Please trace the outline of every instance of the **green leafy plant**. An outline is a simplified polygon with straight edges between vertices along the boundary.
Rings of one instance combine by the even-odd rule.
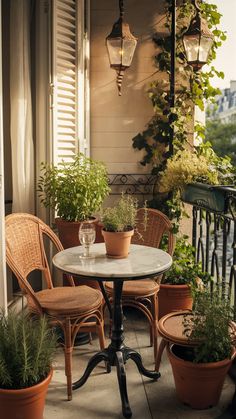
[[[211,161],[206,156],[197,154],[197,152],[193,152],[187,149],[182,151],[178,151],[172,158],[168,159],[165,170],[161,173],[160,184],[160,192],[166,192],[180,190],[187,184],[195,182],[201,182],[213,184],[218,184],[218,173],[216,169],[213,165]]]
[[[195,250],[193,246],[188,242],[188,236],[177,237],[174,255],[173,256],[173,263],[171,267],[167,272],[163,278],[161,282],[165,284],[180,285],[189,284],[193,288],[203,288],[205,284],[211,281],[211,276],[207,273],[202,271],[202,266],[200,262],[198,264],[195,260]]]
[[[6,317],[2,312],[0,315],[0,388],[7,389],[19,389],[32,386],[44,380],[50,371],[56,348],[57,340],[56,336],[48,325],[46,318],[42,316],[39,318],[32,318],[26,313],[19,314],[11,311]]]
[[[230,327],[230,323],[233,318],[233,311],[227,298],[225,298],[220,287],[216,287],[212,294],[207,290],[204,292],[195,292],[194,299],[194,304],[192,316],[185,316],[183,322],[185,335],[188,337],[189,341],[200,341],[199,345],[194,346],[192,353],[193,358],[192,361],[198,363],[217,362],[231,357],[233,339],[233,335]]]
[[[236,125],[234,122],[226,123],[222,123],[220,119],[216,118],[211,120],[207,120],[206,125],[206,140],[211,143],[214,150],[219,156],[224,157],[227,155],[232,158],[232,163],[236,166],[236,151],[234,139],[236,138]]]
[[[102,213],[101,218],[103,224],[106,231],[117,232],[122,232],[131,230],[135,228],[137,221],[138,200],[130,195],[122,195],[117,204],[113,207],[109,207],[104,209]]]
[[[108,185],[108,181],[107,172],[104,164],[86,157],[80,152],[71,163],[63,162],[57,166],[49,165],[42,163],[41,168],[42,175],[40,176],[38,184],[38,189],[42,204],[57,211],[57,215],[63,219],[69,221],[82,221],[87,219],[92,216],[95,212],[99,210],[105,198],[109,193],[110,189]]]
[[[164,38],[155,33],[153,38],[157,51],[154,59],[160,79],[151,83],[148,92],[153,108],[154,113],[145,130],[133,137],[133,148],[144,151],[143,157],[140,163],[143,165],[152,164],[152,174],[157,175],[156,190],[153,200],[148,205],[163,211],[174,223],[174,229],[178,232],[178,223],[184,214],[184,210],[180,200],[180,195],[172,191],[166,195],[159,191],[160,177],[165,169],[169,156],[169,146],[173,131],[174,133],[173,144],[174,154],[181,152],[185,149],[191,147],[192,151],[198,155],[198,148],[192,147],[192,135],[194,130],[198,139],[203,142],[205,135],[205,128],[198,121],[192,128],[192,118],[194,105],[204,110],[205,102],[214,102],[216,95],[220,93],[219,89],[212,87],[211,81],[215,75],[224,79],[223,72],[217,71],[211,63],[215,59],[217,51],[226,38],[225,33],[218,28],[222,14],[217,11],[217,6],[211,3],[200,2],[199,6],[201,10],[202,17],[206,19],[209,27],[214,35],[214,40],[208,62],[208,71],[194,72],[192,67],[187,62],[183,46],[183,35],[192,19],[194,12],[194,8],[191,0],[186,0],[178,5],[177,11],[176,46],[176,83],[175,106],[171,108],[170,85],[171,29],[172,0],[165,0],[166,8],[166,27],[168,32]],[[207,143],[208,152],[210,153],[211,144]],[[227,170],[231,170],[233,166],[229,164]],[[224,183],[233,182],[225,178]],[[217,168],[221,167],[219,159]],[[169,80],[165,79],[167,73]],[[206,180],[210,180],[208,175]]]

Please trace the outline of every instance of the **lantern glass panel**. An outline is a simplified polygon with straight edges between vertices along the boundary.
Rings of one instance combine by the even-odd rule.
[[[131,64],[134,53],[137,43],[138,42],[134,39],[129,40],[120,38],[108,38],[107,41],[107,45],[110,62],[111,67],[112,66],[120,66],[129,67]]]
[[[108,38],[107,41],[107,45],[110,63],[110,65],[118,66],[121,64],[121,60],[122,42],[122,38]]]
[[[183,41],[186,53],[187,59],[187,60],[189,63],[197,61],[199,58],[199,35],[195,34],[197,35],[191,35],[185,36],[183,37]]]
[[[212,38],[207,37],[203,36],[202,35],[201,40],[199,52],[199,61],[202,62],[206,63],[207,62],[209,53],[213,42]]]
[[[130,39],[123,39],[123,46],[121,51],[122,65],[126,67],[129,67],[131,64],[136,46],[137,45],[137,41],[134,39],[128,40]]]

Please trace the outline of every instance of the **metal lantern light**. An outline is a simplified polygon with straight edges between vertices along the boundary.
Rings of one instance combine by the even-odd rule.
[[[117,84],[118,88],[119,96],[121,95],[121,86],[124,73],[125,70],[130,67],[133,57],[134,53],[137,43],[137,38],[134,37],[130,31],[129,24],[123,21],[124,11],[123,0],[119,0],[119,4],[120,14],[119,18],[114,24],[111,33],[107,36],[106,41],[110,63],[110,67],[116,70],[117,74]]]
[[[213,42],[214,37],[209,28],[207,22],[201,15],[200,9],[195,0],[194,5],[196,9],[196,13],[189,26],[188,30],[184,34],[183,38],[183,42],[187,58],[188,63],[192,66],[195,71],[197,71],[201,69],[203,65],[207,63],[208,58]]]

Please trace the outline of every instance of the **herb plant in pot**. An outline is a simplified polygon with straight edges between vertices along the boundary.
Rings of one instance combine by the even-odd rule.
[[[160,290],[158,294],[159,318],[171,312],[181,310],[191,310],[193,302],[192,292],[192,288],[201,287],[202,284],[208,282],[211,278],[208,273],[202,272],[201,264],[195,262],[195,253],[194,248],[188,241],[188,236],[184,236],[177,238],[176,245],[173,257],[173,264],[162,279],[160,286]]]
[[[81,222],[92,218],[100,208],[105,198],[109,193],[108,179],[105,165],[101,162],[88,158],[80,152],[71,163],[62,162],[57,166],[42,163],[41,170],[42,173],[39,179],[38,188],[42,203],[45,207],[50,208],[56,211],[58,217],[55,221],[58,229],[60,239],[65,249],[66,248],[79,245],[78,233]],[[100,228],[96,227],[98,234]]]
[[[102,232],[104,239],[106,248],[107,256],[113,258],[125,258],[128,256],[131,239],[134,233],[134,229],[136,225],[137,219],[138,201],[130,195],[122,195],[121,197],[115,206],[104,209],[102,215],[102,220],[103,228]]]
[[[189,343],[189,347],[185,347],[177,345],[172,345],[167,348],[168,356],[172,367],[175,383],[178,398],[185,404],[197,409],[205,409],[214,406],[218,403],[221,393],[225,377],[232,363],[233,358],[235,354],[235,324],[232,323],[233,313],[229,303],[228,299],[222,297],[222,290],[216,289],[212,296],[209,291],[195,293],[194,302],[194,307],[192,313],[185,316],[183,322],[184,333],[188,337]]]
[[[20,313],[10,312],[7,317],[2,312],[0,315],[0,413],[1,418],[14,419],[42,419],[47,389],[52,377],[52,362],[56,348],[56,337],[52,330],[44,317],[36,318],[29,317],[28,313]]]

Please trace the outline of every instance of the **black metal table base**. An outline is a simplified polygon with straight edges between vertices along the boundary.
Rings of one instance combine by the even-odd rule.
[[[145,376],[151,379],[156,380],[160,377],[160,373],[155,371],[148,370],[143,366],[141,357],[139,353],[132,349],[125,346],[116,351],[111,345],[102,351],[101,351],[96,354],[90,359],[83,375],[80,379],[73,384],[72,388],[75,390],[79,388],[85,384],[90,375],[93,370],[101,361],[105,361],[107,365],[107,372],[111,372],[111,366],[116,366],[119,385],[120,394],[122,405],[123,416],[126,418],[130,418],[132,414],[129,403],[127,390],[126,379],[125,364],[128,359],[132,359],[135,363],[140,373]]]
[[[107,373],[111,372],[111,367],[116,365],[120,394],[122,405],[122,410],[124,418],[129,418],[132,416],[132,412],[129,403],[127,390],[125,365],[128,359],[133,360],[141,374],[151,379],[156,380],[161,376],[159,372],[147,370],[143,365],[141,357],[139,353],[123,344],[124,339],[123,328],[121,298],[122,292],[123,280],[114,281],[113,311],[112,313],[113,323],[111,341],[110,346],[94,355],[89,361],[84,373],[80,379],[73,383],[72,389],[75,390],[84,385],[95,367],[101,362],[105,361],[107,368]]]

